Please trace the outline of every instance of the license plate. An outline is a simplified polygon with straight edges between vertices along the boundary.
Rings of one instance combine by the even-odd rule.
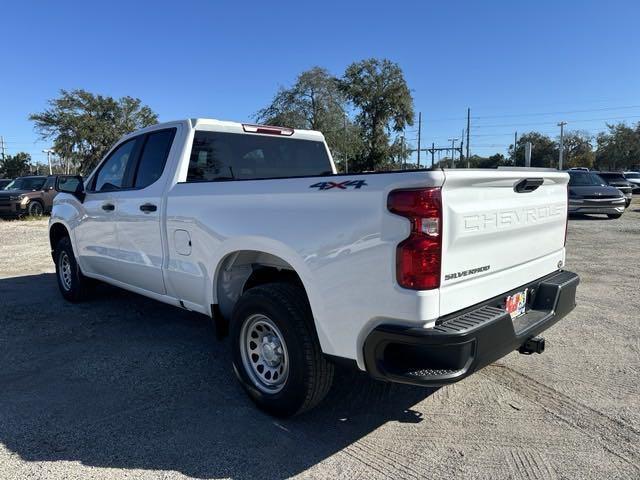
[[[505,301],[505,311],[510,314],[511,318],[514,319],[526,313],[526,308],[527,296],[528,288],[523,291],[519,292],[507,297]]]

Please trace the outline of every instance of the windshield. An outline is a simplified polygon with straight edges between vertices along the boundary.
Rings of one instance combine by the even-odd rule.
[[[624,175],[627,178],[636,179],[640,179],[640,173],[628,173]]]
[[[22,178],[18,178],[14,180],[5,187],[5,190],[40,190],[43,188],[46,178],[36,177],[24,177]]]
[[[570,178],[569,185],[576,186],[591,186],[604,185],[607,183],[598,175],[593,173],[587,172],[580,172],[577,171],[573,172],[569,172]]]

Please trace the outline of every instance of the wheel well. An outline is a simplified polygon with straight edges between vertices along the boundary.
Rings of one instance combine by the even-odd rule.
[[[240,251],[228,255],[224,258],[218,271],[217,280],[215,288],[217,303],[215,307],[226,323],[230,320],[233,308],[242,294],[250,288],[267,283],[280,282],[290,283],[298,286],[304,290],[304,286],[298,274],[291,265],[279,257],[259,251]]]
[[[289,283],[304,288],[302,283],[295,271],[286,269],[279,269],[275,267],[265,266],[258,264],[253,266],[254,269],[245,282],[242,292],[243,293],[249,289],[263,284],[276,282]]]
[[[66,236],[67,237],[69,236],[69,232],[63,224],[59,223],[54,223],[49,230],[49,234],[51,250],[53,251],[59,241]]]

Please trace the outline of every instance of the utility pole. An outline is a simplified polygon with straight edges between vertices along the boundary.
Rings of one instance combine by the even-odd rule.
[[[347,116],[345,112],[344,117],[343,144],[343,153],[345,165],[345,173],[348,173],[348,165],[347,144]]]
[[[47,158],[49,169],[49,175],[52,175],[52,166],[50,156],[51,153],[55,153],[55,151],[51,149],[46,149],[42,150],[42,152],[47,154]]]
[[[467,168],[470,168],[470,108],[468,108],[467,111],[467,125],[466,132],[467,136],[466,141],[466,152],[467,164]]]
[[[435,158],[434,160],[435,152],[435,144],[436,143],[432,142],[431,153],[431,165],[432,169],[434,166]]]
[[[451,138],[447,140],[452,142],[451,145],[452,163],[452,167],[450,168],[455,168],[455,152],[454,147],[455,149],[455,142],[459,139],[455,138]]]
[[[421,146],[421,112],[419,112],[418,138],[417,139],[417,167],[420,168],[420,164]]]
[[[564,148],[563,143],[563,134],[564,126],[568,124],[566,123],[568,122],[562,121],[556,125],[560,126],[560,142],[559,155],[559,159],[558,170],[562,170],[563,166],[563,152]]]
[[[465,130],[463,128],[461,131],[461,138],[459,150],[459,159],[461,163],[464,157],[463,153],[464,145]]]
[[[514,166],[516,166],[516,155],[517,137],[518,139],[517,131],[515,131],[514,138],[513,154]]]
[[[5,159],[5,148],[4,137],[2,136],[0,136],[0,146],[2,161],[6,160]]]

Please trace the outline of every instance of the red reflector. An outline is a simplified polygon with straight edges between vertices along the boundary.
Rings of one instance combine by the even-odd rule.
[[[388,209],[393,213],[408,218],[411,223],[411,231],[409,237],[400,243],[397,248],[396,259],[396,274],[399,285],[405,288],[420,290],[432,289],[440,287],[442,219],[441,192],[440,188],[426,188],[428,189],[397,190],[390,193],[388,199]]]
[[[259,133],[264,134],[279,135],[290,136],[294,134],[294,129],[286,127],[271,126],[248,124],[242,124],[244,131],[248,133]]]

